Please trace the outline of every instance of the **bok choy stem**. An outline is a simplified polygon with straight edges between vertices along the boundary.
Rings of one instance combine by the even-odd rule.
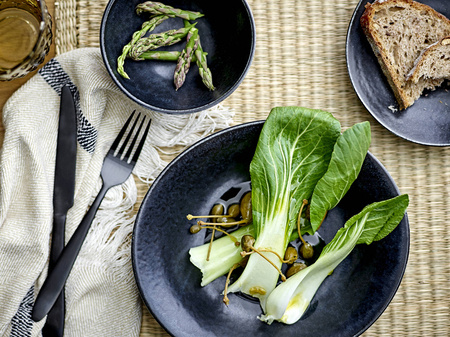
[[[189,250],[190,260],[202,273],[202,277],[201,286],[204,286],[215,280],[215,279],[228,273],[230,269],[235,263],[239,263],[242,259],[240,253],[242,250],[240,247],[236,246],[234,241],[227,235],[213,241],[210,259],[208,262],[206,259],[209,247],[209,243],[194,247]],[[254,226],[250,224],[235,231],[232,234],[239,242],[244,235],[254,235]]]
[[[190,256],[190,260],[202,273],[202,279],[201,286],[205,286],[219,277],[227,274],[234,264],[242,260],[242,256],[239,254],[242,252],[242,248],[235,243],[235,239],[240,242],[244,235],[254,235],[254,228],[253,224],[248,224],[250,225],[238,229],[230,234],[234,237],[225,236],[215,240],[212,245],[212,252],[210,260],[206,261],[207,252],[209,247],[209,243],[204,244],[190,249],[189,252]],[[290,241],[295,241],[298,237],[297,232],[293,232],[289,240]],[[306,222],[304,218],[301,218],[302,222]]]

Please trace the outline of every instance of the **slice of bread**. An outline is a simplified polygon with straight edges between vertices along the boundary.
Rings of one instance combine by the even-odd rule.
[[[421,78],[426,79],[450,79],[450,36],[446,36],[437,42],[433,44],[424,50],[416,61],[414,66],[408,75],[408,81],[411,81],[416,84]]]
[[[360,21],[365,34],[392,89],[399,104],[400,111],[405,109],[413,104],[425,89],[433,90],[442,83],[443,79],[427,78],[420,78],[416,84],[408,80],[408,75],[422,51],[445,36],[450,35],[450,20],[427,5],[411,0],[377,0],[372,4],[368,3]]]

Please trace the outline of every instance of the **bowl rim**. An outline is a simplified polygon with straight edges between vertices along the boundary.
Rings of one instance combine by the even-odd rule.
[[[217,105],[232,94],[240,85],[247,74],[254,58],[256,46],[256,30],[254,17],[250,7],[246,0],[240,0],[245,8],[249,20],[251,32],[251,41],[250,52],[244,69],[237,80],[223,95],[204,105],[188,109],[172,109],[162,108],[148,103],[141,100],[136,97],[123,86],[114,74],[114,70],[107,61],[107,55],[105,45],[105,32],[106,22],[110,12],[117,0],[109,0],[102,17],[100,28],[100,48],[103,61],[108,73],[114,82],[125,95],[133,101],[144,107],[153,111],[169,114],[188,114],[202,111],[213,107]]]

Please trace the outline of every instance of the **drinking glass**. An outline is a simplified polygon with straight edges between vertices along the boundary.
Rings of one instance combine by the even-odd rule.
[[[44,60],[50,48],[52,37],[52,23],[50,14],[44,0],[0,0],[0,81],[6,81],[25,76],[26,75],[37,68]]]

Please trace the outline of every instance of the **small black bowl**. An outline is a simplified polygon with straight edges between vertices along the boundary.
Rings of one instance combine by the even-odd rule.
[[[133,61],[127,58],[124,69],[131,79],[124,79],[117,71],[117,58],[122,54],[122,49],[131,39],[133,33],[150,17],[148,13],[137,15],[135,9],[137,4],[144,2],[143,0],[111,0],[106,7],[101,24],[100,37],[101,52],[107,69],[114,81],[127,96],[142,106],[155,111],[172,114],[183,114],[197,112],[214,106],[230,95],[240,84],[248,71],[255,52],[255,25],[251,11],[245,0],[212,1],[208,0],[163,0],[164,4],[181,9],[201,12],[205,16],[196,20],[202,46],[207,55],[208,63],[216,90],[210,91],[203,85],[196,63],[192,64],[183,86],[177,92],[174,87],[173,78],[176,62],[162,61]],[[183,27],[183,20],[179,18],[169,18],[157,27],[152,33]],[[159,50],[182,50],[185,45],[185,40],[169,47],[160,48]]]
[[[407,262],[409,250],[409,227],[406,215],[396,229],[385,238],[368,246],[359,244],[322,284],[304,315],[298,322],[292,325],[286,325],[276,322],[269,326],[255,318],[262,313],[258,302],[233,294],[229,294],[230,304],[228,308],[221,302],[226,276],[221,277],[202,288],[200,284],[202,274],[189,260],[189,248],[205,243],[205,233],[190,234],[189,228],[192,223],[185,218],[187,214],[207,214],[213,205],[234,187],[250,180],[249,167],[264,122],[253,122],[226,129],[206,138],[189,148],[169,164],[152,185],[143,201],[136,220],[132,244],[132,261],[137,284],[143,300],[158,322],[173,336],[235,336],[255,336],[264,337],[279,336],[332,337],[360,335],[383,313],[399,287]],[[341,202],[329,212],[318,233],[326,243],[330,242],[339,228],[352,216],[356,214],[367,204],[397,196],[399,191],[389,174],[376,158],[368,153],[359,176]]]

